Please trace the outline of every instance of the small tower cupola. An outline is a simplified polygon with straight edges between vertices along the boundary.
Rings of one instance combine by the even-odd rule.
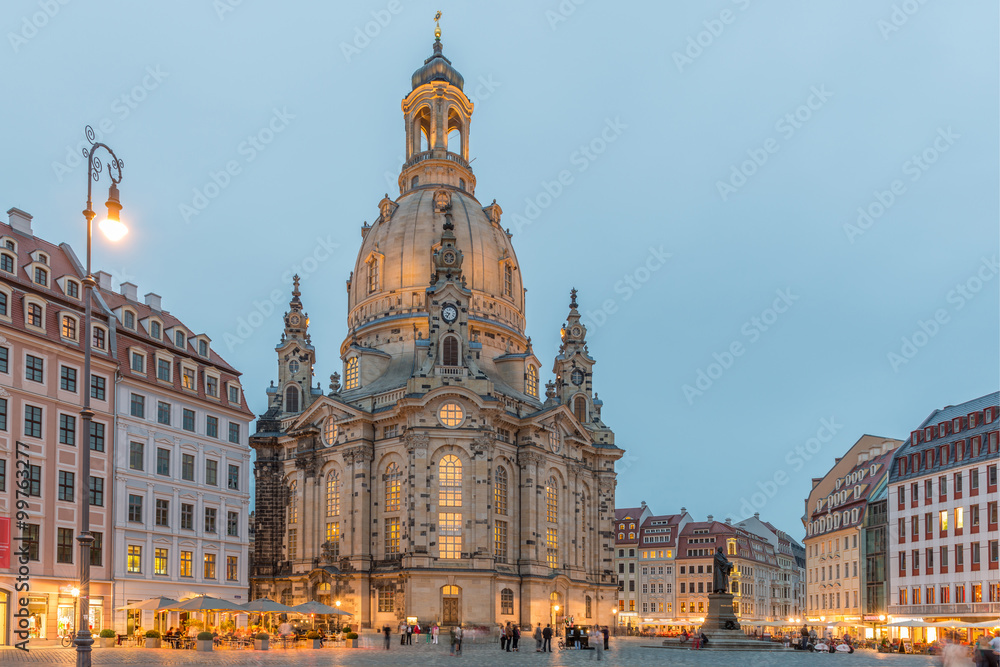
[[[308,331],[309,319],[303,308],[299,286],[300,276],[294,275],[292,297],[289,303],[289,310],[285,313],[284,320],[285,325],[281,340],[275,349],[278,357],[278,381],[277,392],[269,392],[273,407],[279,405],[281,414],[294,414],[302,411],[312,400],[312,384],[315,359],[315,350],[311,343],[311,337]]]

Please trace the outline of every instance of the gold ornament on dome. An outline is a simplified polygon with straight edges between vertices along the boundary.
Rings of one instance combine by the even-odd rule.
[[[441,31],[439,23],[442,13],[439,9],[436,13],[434,17],[435,25],[435,32],[434,32],[436,40],[440,40],[441,36]]]

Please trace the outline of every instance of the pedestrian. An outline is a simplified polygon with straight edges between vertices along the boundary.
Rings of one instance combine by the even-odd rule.
[[[541,626],[539,621],[534,631],[533,636],[536,642],[536,652],[542,652],[542,647],[543,635]]]
[[[459,624],[456,629],[456,655],[462,655],[462,643],[464,632],[461,624]]]
[[[551,624],[547,624],[545,629],[542,631],[543,643],[542,652],[552,652],[551,647],[551,641],[553,632],[551,626]]]
[[[594,653],[590,655],[592,660],[595,656],[598,661],[603,660],[603,654],[604,648],[603,639],[603,634],[599,626],[595,625],[591,631],[589,640],[594,649]]]
[[[996,632],[993,639],[989,642],[990,650],[987,654],[988,664],[992,667],[998,667],[1000,664],[1000,632]]]
[[[424,628],[425,634],[425,643],[430,644],[431,640],[431,634],[432,630],[430,625],[426,625]]]
[[[699,636],[701,648],[707,647],[709,643],[709,638],[705,635],[703,631],[699,631]]]
[[[390,650],[390,627],[387,625],[383,627],[384,640],[385,650]]]
[[[513,643],[513,652],[519,652],[519,642],[521,633],[520,628],[516,623],[512,627],[512,633],[511,640]]]
[[[414,630],[414,626],[407,624],[405,634],[406,641],[406,645],[412,645],[412,637]]]
[[[609,630],[607,626],[602,626],[603,644],[603,650],[609,650],[609,634],[610,636]]]
[[[501,623],[499,632],[500,648],[501,652],[507,650],[507,634],[506,632],[507,628]]]
[[[457,638],[457,626],[452,626],[450,632],[450,655],[453,656],[455,655],[456,647],[458,639]]]
[[[398,627],[400,634],[400,646],[405,645],[406,641],[406,632],[407,626],[405,622],[401,622]]]
[[[439,630],[439,625],[435,622],[431,628],[431,635],[433,644],[438,644]]]
[[[696,650],[700,649],[700,631],[692,634],[692,641],[693,643],[692,650]]]
[[[975,667],[989,667],[989,659],[988,654],[992,652],[990,648],[988,635],[983,635],[978,638],[975,644],[973,656]]]

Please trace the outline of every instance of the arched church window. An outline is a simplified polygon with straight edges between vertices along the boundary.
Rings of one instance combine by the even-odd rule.
[[[443,342],[442,349],[442,364],[446,366],[457,366],[459,362],[459,346],[457,338],[453,336],[446,336]]]
[[[459,181],[459,186],[460,190],[465,191],[466,189],[466,185],[465,180],[460,178]]]
[[[526,389],[526,393],[530,396],[537,398],[538,396],[538,370],[533,366],[529,365],[527,368]]]
[[[336,443],[339,433],[339,428],[334,417],[328,417],[325,423],[324,430],[324,439],[327,445],[333,445]]]
[[[299,392],[298,387],[294,385],[291,385],[286,388],[285,395],[285,412],[289,412],[293,413],[299,411]]]
[[[289,485],[288,504],[288,522],[291,526],[298,522],[297,484],[297,481],[292,480]]]
[[[372,294],[379,291],[379,264],[378,257],[373,256],[367,263],[368,279],[368,293]]]
[[[462,462],[454,455],[449,454],[443,457],[439,464],[439,505],[443,507],[462,507],[462,487],[463,477]]]
[[[384,511],[388,512],[399,511],[401,504],[401,471],[396,463],[392,462],[388,466],[384,477],[385,481],[385,504]]]
[[[462,140],[461,131],[457,126],[449,129],[446,140],[447,151],[460,155],[462,154],[462,148],[461,144]]]
[[[508,498],[508,475],[506,469],[502,467],[498,467],[495,474],[494,485],[494,503],[495,511],[498,515],[507,516]]]
[[[548,479],[546,487],[546,518],[549,523],[558,523],[558,491],[557,482],[554,476]]]
[[[419,176],[414,176],[411,181],[411,188],[415,188],[419,186]]]
[[[503,588],[500,594],[501,615],[513,615],[514,611],[514,595],[512,590],[508,588]]]
[[[513,281],[513,269],[510,263],[504,264],[504,274],[503,293],[505,296],[512,297]]]
[[[336,516],[340,514],[340,491],[339,476],[336,471],[331,471],[328,476],[327,480],[326,495],[326,510],[327,516]]]
[[[586,399],[582,396],[577,396],[574,400],[574,414],[577,420],[583,424],[586,420]]]
[[[347,360],[345,371],[345,381],[344,386],[345,390],[350,390],[358,388],[359,384],[359,364],[357,356]]]

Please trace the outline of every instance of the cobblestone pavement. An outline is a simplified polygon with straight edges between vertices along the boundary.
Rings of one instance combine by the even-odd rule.
[[[450,657],[448,646],[419,644],[403,648],[395,641],[389,651],[374,648],[374,637],[365,637],[372,647],[355,649],[330,648],[320,649],[272,649],[266,652],[219,650],[208,653],[180,650],[131,648],[93,649],[94,667],[105,665],[142,665],[146,667],[183,667],[294,666],[312,667],[425,665],[429,666],[466,664],[478,667],[543,665],[547,667],[568,667],[596,664],[593,651],[558,651],[548,654],[535,653],[533,640],[519,653],[502,653],[497,644],[468,646],[462,657]],[[612,649],[604,654],[604,667],[639,667],[667,665],[681,667],[717,666],[760,667],[799,667],[834,664],[838,667],[927,667],[940,664],[939,659],[931,656],[882,654],[869,651],[858,651],[850,655],[825,655],[794,652],[767,654],[672,650],[643,647],[653,642],[647,639],[612,639]],[[0,649],[0,664],[75,665],[75,653],[72,649],[45,648],[25,652],[14,649]]]

